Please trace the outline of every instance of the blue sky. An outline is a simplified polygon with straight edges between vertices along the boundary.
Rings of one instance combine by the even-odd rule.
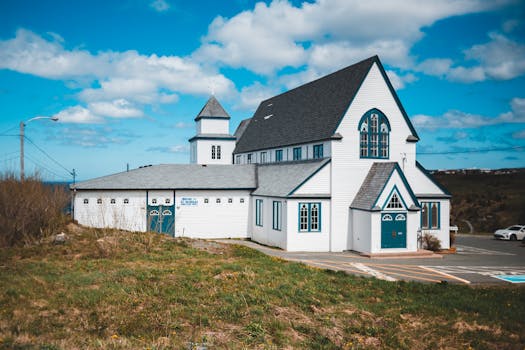
[[[362,1],[357,0],[279,1],[256,2],[247,0],[215,1],[159,0],[83,1],[48,1],[2,0],[0,4],[0,170],[19,172],[18,124],[37,116],[59,117],[59,121],[35,120],[26,126],[26,166],[29,171],[39,170],[44,178],[51,180],[70,179],[67,171],[75,167],[79,180],[104,175],[147,164],[170,163],[187,163],[189,159],[188,139],[195,134],[193,119],[213,91],[232,117],[232,133],[240,120],[251,116],[261,100],[376,54],[380,57],[421,139],[418,145],[418,160],[429,169],[525,167],[525,1],[495,0]]]

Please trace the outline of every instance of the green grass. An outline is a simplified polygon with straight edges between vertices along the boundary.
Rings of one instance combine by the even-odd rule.
[[[161,235],[78,229],[72,227],[71,240],[63,246],[42,245],[31,247],[0,250],[0,349],[185,349],[189,342],[206,342],[210,349],[372,349],[376,348],[405,349],[471,348],[478,349],[522,349],[525,345],[525,287],[490,287],[476,288],[445,284],[394,283],[351,276],[338,272],[320,270],[266,256],[254,250],[241,246],[222,246],[211,242],[206,251],[207,243],[168,238]]]

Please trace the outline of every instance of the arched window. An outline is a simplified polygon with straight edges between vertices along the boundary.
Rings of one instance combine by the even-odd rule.
[[[387,117],[380,111],[374,108],[364,114],[359,123],[360,141],[360,158],[382,158],[389,159],[389,138],[390,126]]]

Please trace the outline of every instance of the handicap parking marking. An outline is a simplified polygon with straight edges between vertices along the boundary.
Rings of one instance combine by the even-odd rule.
[[[470,246],[460,245],[456,245],[456,249],[457,254],[462,255],[504,255],[513,256],[517,254],[499,251],[480,248]]]
[[[379,279],[393,282],[398,280],[382,272],[365,265],[361,263],[351,263],[351,265],[358,269],[367,273]]]
[[[504,281],[512,283],[525,283],[525,275],[496,275],[492,276],[492,277],[503,280]]]

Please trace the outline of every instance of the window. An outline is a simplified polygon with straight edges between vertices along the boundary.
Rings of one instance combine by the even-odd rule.
[[[204,203],[207,203],[205,204],[209,203],[209,199],[207,198],[205,198],[204,201]]]
[[[280,150],[276,150],[275,153],[275,161],[277,162],[281,162],[283,159],[283,151],[282,149]]]
[[[217,154],[216,158],[219,159],[221,159],[221,146],[219,145],[215,146],[217,147]]]
[[[248,154],[247,157],[247,163],[250,164],[252,163],[252,154]]]
[[[124,204],[129,204],[129,199],[125,198],[127,199],[124,199],[124,202],[123,200]]]
[[[440,229],[440,222],[439,218],[440,212],[440,202],[422,202],[421,221],[421,229]]]
[[[113,197],[110,201],[111,204],[116,204],[116,201]]]
[[[240,203],[244,203],[245,199],[244,201],[244,198],[240,198]]]
[[[170,204],[171,202],[172,201],[168,198],[165,199],[165,204]]]
[[[293,160],[301,160],[302,158],[302,151],[301,147],[296,147],[294,148],[293,149]]]
[[[221,199],[220,198],[216,198],[216,203],[221,203]]]
[[[88,200],[87,198],[83,200],[84,205],[85,204],[89,204],[89,198]]]
[[[275,230],[281,230],[282,210],[282,202],[280,201],[273,201],[273,223],[272,228]]]
[[[240,164],[241,162],[241,155],[236,155],[236,164]]]
[[[262,216],[263,204],[263,200],[259,199],[256,199],[256,211],[255,215],[256,219],[256,225],[259,226],[263,226]]]
[[[233,199],[232,198],[228,198],[228,203],[233,203]]]
[[[386,208],[391,209],[399,209],[403,208],[403,206],[401,202],[397,193],[398,192],[394,192]]]
[[[321,231],[321,203],[299,203],[299,232],[317,232]]]
[[[152,199],[152,204],[157,204],[157,199],[153,198],[155,199]]]
[[[102,204],[102,199],[100,198],[97,199],[97,204]]]
[[[216,159],[216,147],[217,146],[213,145],[211,147],[211,159]]]
[[[260,155],[260,163],[266,163],[267,161],[267,152],[261,152]]]
[[[318,159],[323,158],[323,145],[321,144],[319,145],[314,145],[313,148],[313,157],[314,159]]]
[[[376,109],[372,109],[366,113],[361,119],[359,126],[360,136],[360,158],[389,158],[389,138],[390,126],[387,118],[383,113]]]

